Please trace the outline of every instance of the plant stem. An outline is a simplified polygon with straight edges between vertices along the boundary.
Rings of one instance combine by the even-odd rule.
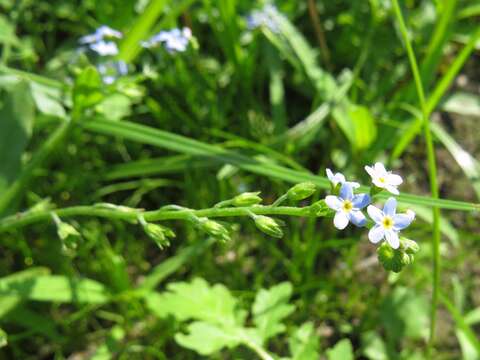
[[[243,340],[243,344],[252,350],[263,360],[275,360],[267,351],[260,346],[246,338],[244,339]]]
[[[439,199],[437,180],[437,172],[435,154],[432,136],[430,129],[429,110],[425,99],[425,95],[416,59],[410,42],[407,28],[399,5],[397,0],[392,0],[395,13],[399,24],[400,30],[407,52],[422,112],[422,120],[427,152],[431,195],[435,199]],[[433,289],[431,307],[430,333],[427,348],[427,358],[429,358],[434,345],[435,335],[436,320],[440,287],[440,274],[441,270],[440,253],[440,211],[438,207],[432,206],[433,218],[433,234],[432,239],[433,261],[433,276],[432,283]]]
[[[106,218],[112,220],[122,220],[136,223],[140,214],[146,221],[189,220],[191,216],[212,218],[223,217],[243,217],[247,216],[251,213],[258,215],[281,215],[301,217],[312,217],[317,216],[311,211],[309,206],[300,208],[283,206],[284,207],[259,206],[227,208],[210,208],[198,210],[185,209],[179,210],[166,210],[144,211],[140,209],[127,209],[120,207],[115,208],[114,206],[108,207],[96,205],[92,206],[77,206],[53,210],[51,209],[39,211],[22,213],[17,214],[4,218],[0,223],[0,233],[19,228],[32,224],[44,221],[50,221],[52,211],[61,218],[65,218],[79,216],[86,216]]]

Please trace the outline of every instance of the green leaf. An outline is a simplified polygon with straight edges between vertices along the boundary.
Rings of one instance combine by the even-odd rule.
[[[327,354],[328,360],[353,360],[354,358],[353,348],[349,339],[343,339],[336,343],[336,345],[332,348],[328,350],[327,349]]]
[[[7,337],[7,333],[1,328],[0,329],[0,348],[4,347],[8,345]]]
[[[366,107],[352,104],[349,109],[349,115],[353,123],[354,127],[354,132],[355,140],[353,144],[357,150],[363,150],[368,148],[376,138],[377,133],[377,129],[375,121],[370,112]]]
[[[34,82],[30,83],[31,92],[37,108],[41,113],[63,119],[67,118],[66,112],[64,108],[61,103],[61,91],[57,88],[48,86]]]
[[[40,275],[40,276],[25,278],[14,281],[0,282],[0,296],[17,296],[24,300],[55,302],[101,304],[107,302],[109,298],[108,290],[101,284],[93,280],[88,279],[70,278],[65,276],[55,275]]]
[[[480,97],[478,94],[462,92],[456,92],[446,98],[441,107],[445,111],[467,116],[480,117]]]
[[[195,351],[202,355],[211,355],[225,347],[232,348],[238,346],[242,341],[242,329],[234,327],[222,327],[212,324],[204,322],[194,322],[187,326],[188,335],[179,333],[175,335],[175,340],[182,346]]]
[[[257,293],[252,309],[252,312],[254,316],[254,322],[259,335],[264,342],[268,339],[276,335],[285,331],[285,325],[281,322],[294,311],[295,307],[292,305],[288,304],[292,291],[292,284],[285,282],[272,287],[268,290],[262,289]]]
[[[80,109],[87,108],[93,106],[97,104],[103,99],[103,95],[101,91],[102,82],[99,74],[95,67],[91,66],[88,66],[79,73],[76,78],[73,89],[73,101],[74,107],[78,112]]]
[[[318,336],[315,332],[314,324],[308,321],[298,328],[290,335],[289,340],[289,346],[290,352],[292,356],[292,360],[308,360],[321,358],[318,352],[319,348],[319,340]]]
[[[34,121],[34,105],[28,82],[22,81],[18,81],[0,101],[0,191],[0,195],[15,179],[19,173],[21,168],[21,157],[27,145],[31,135]]]
[[[112,328],[106,338],[104,344],[100,345],[93,355],[88,359],[93,360],[108,360],[116,358],[117,353],[122,349],[122,341],[126,335],[124,330],[121,326],[117,325]]]
[[[96,110],[101,114],[110,120],[116,121],[130,115],[132,102],[130,98],[125,95],[121,94],[112,94],[103,99],[96,107]]]
[[[242,324],[243,320],[236,311],[237,306],[237,302],[226,287],[220,284],[210,286],[204,279],[196,278],[189,283],[185,282],[171,283],[167,286],[168,291],[161,294],[152,293],[146,299],[147,306],[153,313],[162,318],[172,315],[179,321],[184,321],[192,319],[199,320],[215,324],[231,325]]]

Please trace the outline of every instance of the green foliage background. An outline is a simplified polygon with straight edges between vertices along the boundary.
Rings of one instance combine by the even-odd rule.
[[[33,1],[0,0],[0,355],[6,359],[344,359],[480,359],[479,209],[480,185],[480,135],[476,123],[480,116],[480,7],[475,0],[399,1],[426,95],[424,107],[420,104],[399,19],[390,0],[351,1],[277,0],[279,32],[264,27],[249,31],[246,16],[266,4],[249,0]],[[362,168],[380,160],[404,177],[399,206],[415,210],[418,218],[407,234],[421,245],[414,262],[399,273],[387,272],[377,260],[376,250],[361,229],[335,230],[329,218],[282,216],[284,237],[280,239],[261,233],[248,217],[222,219],[232,239],[224,243],[187,221],[161,221],[175,232],[175,237],[155,243],[137,222],[135,209],[157,210],[169,203],[200,210],[247,191],[260,191],[264,204],[271,204],[297,182],[312,181],[319,189],[305,205],[322,199],[329,186],[324,174],[328,166],[368,186],[370,180]],[[107,86],[94,66],[102,59],[80,52],[78,40],[104,23],[123,32],[119,57],[128,63],[130,73]],[[191,27],[194,38],[186,53],[169,54],[161,49],[143,50],[138,44],[158,31],[185,26]],[[427,164],[422,116],[430,118],[439,176]],[[439,295],[435,338],[429,351],[432,293]],[[432,261],[441,257],[442,269],[437,285],[432,274]],[[428,177],[434,176],[441,199],[430,196]],[[439,248],[432,241],[432,226],[442,232]],[[439,225],[432,224],[434,206],[442,210]]]

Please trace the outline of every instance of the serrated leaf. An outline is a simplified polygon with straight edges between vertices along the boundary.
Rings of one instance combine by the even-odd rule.
[[[242,340],[242,333],[243,329],[234,327],[224,327],[204,322],[192,322],[187,328],[188,334],[176,334],[175,339],[180,345],[195,351],[202,355],[210,355],[220,350],[225,347],[230,348],[238,346]]]
[[[146,299],[147,306],[158,316],[163,318],[171,315],[180,321],[186,321],[191,319],[205,321],[213,324],[234,325],[243,323],[242,315],[236,310],[237,302],[226,287],[220,284],[211,286],[203,279],[197,278],[189,283],[185,282],[172,283],[167,286],[168,291],[161,294],[152,293]]]
[[[314,326],[312,322],[307,322],[293,332],[289,339],[289,346],[290,352],[292,356],[291,359],[294,360],[305,360],[318,359],[320,356],[318,352],[319,348],[319,339],[315,332]]]
[[[252,310],[254,317],[254,322],[258,330],[259,335],[262,339],[264,341],[276,335],[285,331],[285,325],[281,322],[294,311],[295,307],[292,305],[288,304],[292,291],[292,284],[285,282],[272,287],[268,290],[262,289],[258,292],[253,305]]]
[[[328,350],[327,349],[327,354],[328,360],[352,360],[354,359],[353,348],[349,339],[343,339],[336,343],[336,345],[332,348]]]

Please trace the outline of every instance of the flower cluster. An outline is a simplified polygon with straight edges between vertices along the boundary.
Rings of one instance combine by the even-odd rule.
[[[270,4],[266,4],[261,10],[255,10],[250,13],[247,17],[247,26],[249,30],[253,30],[261,27],[265,27],[276,34],[280,31],[277,18],[280,14],[276,7]]]
[[[396,214],[397,202],[394,197],[390,197],[386,202],[382,210],[370,204],[372,199],[367,193],[354,194],[354,190],[360,187],[359,183],[346,181],[345,176],[340,173],[334,174],[330,169],[326,169],[327,176],[331,183],[333,195],[326,196],[325,201],[326,205],[331,209],[335,211],[334,222],[334,226],[339,230],[345,229],[350,222],[359,227],[366,226],[368,222],[362,211],[367,206],[367,212],[373,223],[373,225],[369,231],[368,238],[372,243],[376,244],[384,240],[394,249],[399,249],[400,245],[400,232],[411,224],[415,217],[415,213],[410,210],[403,214]],[[383,164],[377,163],[373,166],[366,166],[365,169],[372,179],[373,186],[370,193],[373,195],[384,190],[396,195],[400,194],[397,188],[404,180],[398,175],[386,170]]]
[[[83,45],[105,60],[101,61],[97,64],[97,69],[101,76],[105,84],[112,84],[118,77],[126,75],[128,72],[128,66],[124,61],[112,59],[114,56],[118,55],[119,51],[117,43],[115,41],[123,37],[123,33],[102,24],[94,33],[84,36],[78,41]]]
[[[186,27],[182,29],[175,28],[171,30],[165,31],[161,31],[146,41],[144,41],[140,44],[145,48],[152,48],[160,46],[158,45],[163,45],[167,52],[172,53],[181,52],[185,52],[192,37],[192,33],[190,29]]]

